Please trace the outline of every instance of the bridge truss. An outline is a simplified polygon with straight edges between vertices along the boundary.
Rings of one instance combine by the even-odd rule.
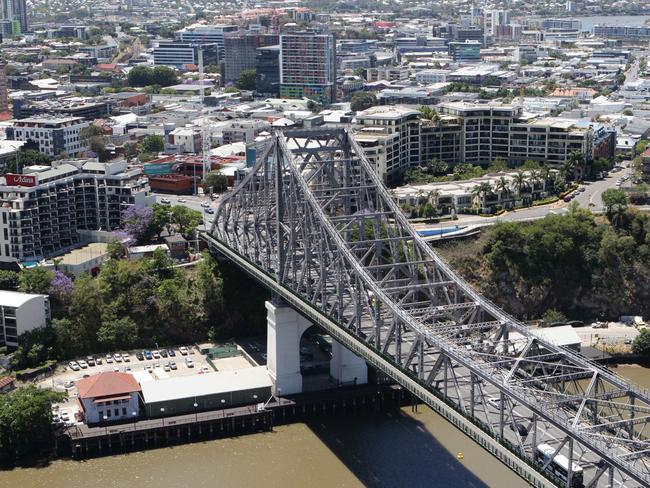
[[[650,394],[568,349],[551,344],[472,289],[413,229],[390,195],[349,131],[342,129],[313,130],[290,130],[274,134],[253,168],[233,191],[223,197],[206,240],[308,317],[326,327],[340,341],[391,376],[438,411],[448,411],[496,441],[511,457],[532,465],[559,486],[600,486],[650,486],[650,443],[647,426],[650,416]],[[555,455],[565,456],[566,473],[547,474]],[[551,446],[554,454],[540,460],[535,454],[540,443]]]

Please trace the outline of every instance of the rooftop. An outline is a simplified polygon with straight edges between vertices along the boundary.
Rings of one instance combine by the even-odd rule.
[[[242,391],[259,388],[270,388],[272,384],[269,374],[265,366],[229,371],[224,371],[199,375],[177,377],[142,383],[142,393],[145,403],[163,402],[178,399],[227,393],[233,391]]]
[[[23,293],[23,292],[0,290],[0,306],[4,306],[19,307],[31,300],[37,298],[44,297],[45,295]]]
[[[127,373],[113,372],[102,372],[102,373],[78,380],[75,383],[79,394],[79,398],[94,398],[126,394],[139,391],[141,390],[140,386],[133,376]]]

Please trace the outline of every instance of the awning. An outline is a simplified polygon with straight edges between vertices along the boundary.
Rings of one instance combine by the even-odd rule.
[[[130,395],[120,395],[122,396],[107,397],[97,398],[93,401],[94,404],[123,400],[127,400],[131,398]]]

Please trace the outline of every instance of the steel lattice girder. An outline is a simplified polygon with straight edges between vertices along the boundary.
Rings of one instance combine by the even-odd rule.
[[[649,456],[642,454],[650,448],[646,426],[650,404],[650,394],[571,351],[551,344],[533,334],[528,328],[477,293],[434,252],[408,223],[348,131],[335,129],[276,133],[255,165],[234,190],[222,198],[209,235],[275,278],[278,284],[299,295],[379,353],[392,359],[394,367],[407,372],[503,438],[505,425],[512,426],[520,408],[533,415],[535,430],[543,431],[533,441],[555,442],[562,438],[571,439],[569,459],[580,459],[587,464],[605,461],[621,485],[627,480],[650,485]],[[506,399],[500,403],[498,425],[493,427],[487,401],[497,396]],[[525,445],[517,438],[522,455],[532,456],[533,444]],[[594,485],[603,473],[593,468]],[[559,446],[567,450],[566,441]]]

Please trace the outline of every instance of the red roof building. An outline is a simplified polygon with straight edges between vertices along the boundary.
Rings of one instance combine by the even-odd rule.
[[[78,392],[78,400],[87,425],[103,422],[111,422],[136,418],[139,413],[139,395],[141,388],[139,384],[131,374],[116,372],[103,372],[75,382]]]

